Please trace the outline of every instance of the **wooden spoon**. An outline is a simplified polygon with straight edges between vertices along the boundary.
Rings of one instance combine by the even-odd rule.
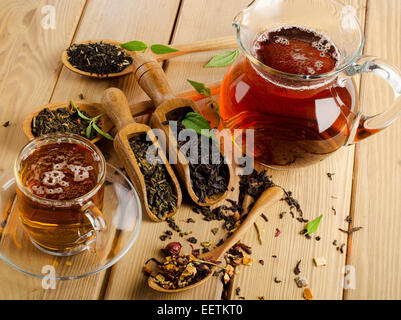
[[[189,44],[173,45],[171,46],[179,51],[163,54],[158,54],[150,53],[150,56],[153,56],[158,62],[171,58],[191,53],[216,50],[228,49],[237,47],[237,40],[233,36],[225,37],[210,40],[194,42]],[[69,61],[68,58],[67,50],[64,50],[61,58],[62,62],[68,69],[81,75],[96,78],[107,78],[123,76],[134,71],[133,63],[120,72],[103,75],[93,74],[80,70],[72,65]],[[93,40],[81,42],[75,44],[87,44],[90,42],[102,42],[119,46],[122,42],[111,40]],[[135,52],[121,48],[134,58]]]
[[[205,202],[201,202],[193,190],[190,172],[189,164],[183,153],[178,151],[177,141],[168,123],[169,120],[175,120],[180,116],[190,111],[201,114],[200,110],[193,100],[184,98],[177,98],[174,94],[167,80],[165,73],[157,61],[147,55],[143,54],[137,53],[133,60],[133,65],[135,69],[135,76],[141,87],[154,102],[156,109],[152,115],[150,123],[152,127],[163,130],[167,138],[167,150],[172,153],[172,157],[177,160],[176,168],[179,175],[184,183],[189,194],[193,201],[201,206],[210,206],[224,199],[231,188],[233,183],[233,169],[230,163],[225,164],[227,171],[227,176],[226,176],[228,188],[226,192],[209,197],[207,197]]]
[[[270,207],[282,198],[284,194],[282,188],[275,186],[264,191],[257,200],[251,211],[245,219],[229,238],[222,245],[207,253],[202,254],[198,256],[198,260],[206,260],[219,261],[229,249],[237,243],[242,238],[258,217]],[[217,267],[213,267],[208,275],[203,279],[191,285],[177,289],[164,289],[155,282],[151,275],[148,279],[148,285],[154,290],[165,293],[175,293],[185,291],[196,287],[207,281],[213,274],[213,270]]]
[[[180,187],[177,179],[151,128],[145,124],[135,123],[130,111],[126,97],[120,89],[114,88],[105,89],[102,99],[102,103],[109,117],[116,126],[118,132],[114,139],[114,147],[128,174],[136,188],[139,192],[146,211],[150,218],[156,222],[160,222],[174,215],[178,210],[181,204],[182,198]],[[177,197],[177,205],[175,210],[165,215],[163,219],[159,219],[150,209],[147,200],[147,191],[143,174],[142,174],[135,156],[130,146],[129,139],[142,133],[146,133],[156,148],[158,148],[158,154],[165,166],[175,193]]]
[[[35,137],[32,132],[32,123],[37,115],[43,110],[47,108],[51,111],[57,110],[59,108],[69,108],[71,102],[58,102],[52,103],[40,107],[25,117],[22,123],[22,128],[25,135],[29,140],[33,140]],[[105,111],[100,103],[96,103],[80,100],[82,101],[74,101],[76,105],[80,111],[85,111],[90,117],[94,117],[100,114],[104,114]],[[131,112],[134,117],[143,115],[149,113],[154,110],[154,105],[152,101],[143,101],[133,105],[129,107]],[[100,123],[99,124],[103,132],[108,133],[114,126],[113,122],[105,115],[99,118]],[[97,137],[91,140],[92,143],[95,143],[102,138],[99,134]]]

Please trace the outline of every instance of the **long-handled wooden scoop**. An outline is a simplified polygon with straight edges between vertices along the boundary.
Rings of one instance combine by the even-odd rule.
[[[110,88],[104,91],[102,99],[103,106],[108,116],[114,123],[118,131],[114,139],[114,147],[128,174],[140,194],[144,206],[147,213],[152,220],[159,222],[164,220],[169,217],[173,216],[177,211],[181,204],[182,198],[180,187],[178,181],[161,148],[151,128],[145,124],[135,123],[130,111],[126,97],[120,89],[114,88]],[[154,146],[158,151],[158,155],[166,169],[174,192],[177,198],[177,202],[176,209],[160,218],[149,207],[147,199],[147,190],[144,177],[140,169],[136,158],[130,146],[129,139],[142,134],[147,134]]]
[[[246,218],[234,232],[222,245],[207,253],[202,254],[197,257],[200,260],[206,260],[219,261],[229,249],[241,239],[259,216],[266,210],[282,198],[284,194],[282,188],[275,186],[264,191],[257,200],[255,204]],[[216,267],[213,267],[210,273],[205,278],[191,285],[176,289],[164,289],[155,282],[151,275],[148,279],[148,285],[154,290],[165,293],[175,293],[185,291],[196,287],[206,282],[212,275],[213,271]]]
[[[224,37],[210,40],[194,42],[193,43],[177,45],[171,45],[179,51],[162,54],[157,54],[149,53],[149,55],[154,57],[159,62],[167,59],[191,53],[216,50],[228,49],[237,47],[237,40],[231,36],[229,37]],[[68,69],[81,75],[96,78],[105,78],[124,76],[136,70],[132,64],[126,67],[123,71],[116,73],[112,73],[105,75],[92,74],[78,69],[69,62],[68,57],[67,50],[64,50],[61,58],[62,62]],[[87,44],[90,42],[102,42],[119,46],[122,42],[111,40],[94,40],[90,41],[85,41],[80,43],[76,43],[76,45],[83,44]],[[135,52],[123,49],[130,55],[135,56]]]
[[[171,153],[170,158],[177,159],[176,169],[184,184],[192,200],[200,206],[210,206],[224,199],[231,188],[233,183],[233,171],[231,163],[224,164],[226,171],[226,181],[229,189],[225,192],[205,198],[205,202],[201,202],[199,198],[195,193],[193,189],[190,173],[189,163],[182,152],[178,150],[176,135],[171,128],[168,122],[177,120],[188,112],[195,112],[201,114],[200,110],[193,100],[184,98],[178,98],[173,92],[168,82],[165,74],[158,62],[147,55],[138,53],[134,58],[133,65],[135,69],[135,76],[141,87],[154,102],[156,109],[152,115],[150,123],[153,128],[157,128],[163,130],[167,138],[167,149]]]

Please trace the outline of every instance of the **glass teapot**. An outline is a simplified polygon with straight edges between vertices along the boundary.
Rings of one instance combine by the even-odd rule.
[[[230,129],[235,144],[242,145],[243,152],[253,156],[260,163],[273,168],[289,168],[306,166],[321,161],[343,146],[355,143],[387,127],[399,117],[401,109],[401,73],[396,67],[387,62],[372,56],[361,56],[364,43],[363,31],[357,19],[355,9],[351,6],[345,6],[336,0],[256,0],[238,14],[233,21],[241,54],[228,71],[222,83],[220,94],[220,107],[221,127]],[[395,98],[393,104],[386,112],[373,116],[365,116],[359,111],[358,92],[353,78],[357,74],[372,73],[386,80],[393,87]],[[254,143],[246,145],[243,134],[233,133],[253,129]]]

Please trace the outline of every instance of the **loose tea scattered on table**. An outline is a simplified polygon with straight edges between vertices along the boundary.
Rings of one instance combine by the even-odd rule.
[[[260,245],[263,245],[263,243],[260,230],[258,225],[255,221],[254,223],[254,226],[256,231],[258,240]]]
[[[55,110],[51,110],[46,108],[39,112],[37,116],[32,119],[31,127],[32,133],[35,137],[41,136],[41,135],[59,132],[64,133],[69,133],[76,134],[91,140],[96,137],[96,132],[93,130],[88,138],[87,133],[87,128],[91,122],[80,117],[77,111],[73,108],[67,107],[69,108],[59,108]],[[86,112],[81,110],[80,112],[89,118],[89,116]]]
[[[339,228],[338,230],[349,235],[353,234],[353,233],[358,231],[362,229],[364,227],[355,227],[350,230],[346,230]]]
[[[121,72],[133,62],[132,57],[126,53],[123,49],[115,45],[99,42],[90,42],[87,44],[72,44],[67,50],[68,60],[72,66],[82,71],[91,73],[92,74],[104,75]]]
[[[294,279],[296,283],[296,285],[300,288],[304,288],[308,286],[308,282],[306,278],[303,276],[299,276]]]
[[[294,271],[293,269],[295,275],[299,275],[301,272],[299,267],[300,267],[301,260],[299,260],[296,265],[294,269]]]
[[[147,134],[142,134],[129,139],[130,146],[136,158],[139,167],[144,177],[146,187],[147,201],[150,210],[161,220],[168,214],[176,210],[177,206],[177,196],[172,186],[172,184],[165,165],[156,161],[152,164],[148,162],[146,158],[147,150],[152,146],[152,142],[146,140]]]
[[[334,180],[333,179],[333,175],[334,177],[335,173],[327,173],[327,175],[330,181]]]

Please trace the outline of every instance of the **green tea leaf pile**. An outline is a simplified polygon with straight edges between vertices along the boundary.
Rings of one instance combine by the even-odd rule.
[[[148,149],[152,146],[152,142],[146,140],[147,134],[142,134],[129,139],[130,146],[136,158],[139,167],[144,177],[146,188],[147,202],[150,209],[161,221],[167,214],[176,210],[177,204],[177,197],[174,191],[165,165],[157,162],[151,163],[148,162],[146,157]]]

